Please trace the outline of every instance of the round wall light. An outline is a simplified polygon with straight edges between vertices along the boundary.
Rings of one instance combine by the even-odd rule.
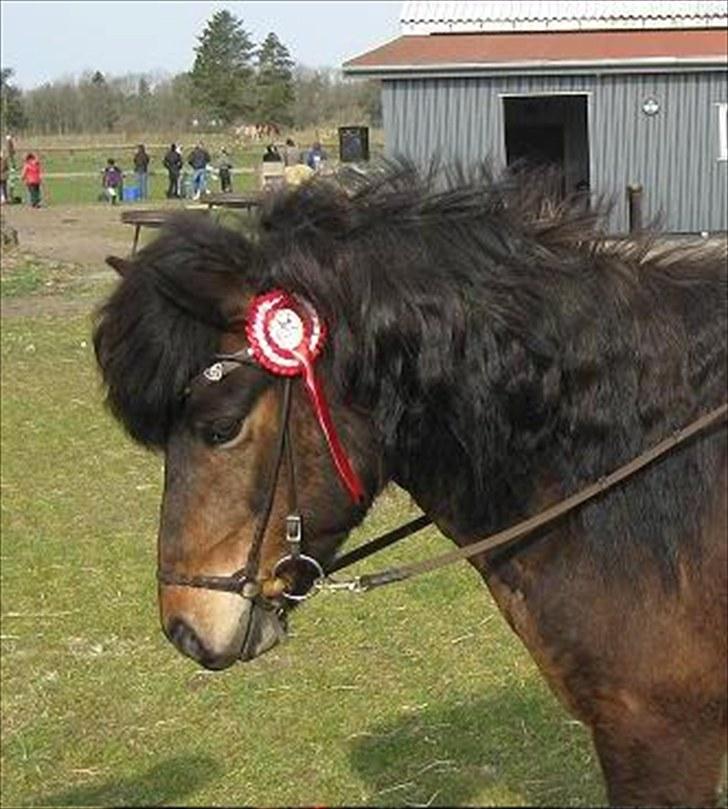
[[[660,109],[660,105],[657,99],[653,97],[649,97],[643,102],[642,106],[642,110],[646,115],[651,116],[657,114]]]

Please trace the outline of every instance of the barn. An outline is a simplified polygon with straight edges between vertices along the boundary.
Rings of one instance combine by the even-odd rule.
[[[400,16],[401,36],[350,60],[343,65],[345,75],[381,79],[386,152],[390,156],[403,155],[424,164],[434,156],[471,163],[489,158],[497,168],[516,163],[548,163],[562,170],[561,192],[584,190],[614,199],[611,229],[624,233],[631,225],[628,186],[640,196],[645,220],[659,215],[665,228],[674,233],[719,232],[728,230],[728,14],[726,2],[617,2],[405,2]]]

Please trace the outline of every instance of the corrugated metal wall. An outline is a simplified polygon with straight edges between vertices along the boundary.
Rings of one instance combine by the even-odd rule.
[[[645,190],[646,211],[650,215],[662,214],[667,230],[682,232],[725,230],[728,226],[728,162],[719,160],[719,131],[716,104],[728,96],[725,73],[711,73],[611,76],[600,79],[591,116],[592,174],[594,187],[622,190],[629,182],[640,182]],[[658,99],[660,111],[652,116],[645,115],[641,108],[644,100],[650,97]],[[623,204],[620,209],[625,217]]]
[[[633,182],[644,185],[645,217],[661,216],[665,227],[673,232],[724,231],[728,226],[728,162],[718,160],[719,138],[717,103],[728,101],[728,86],[725,72],[707,71],[701,73],[484,77],[462,78],[428,78],[384,80],[382,93],[384,123],[388,155],[404,154],[420,163],[427,163],[433,155],[470,163],[490,157],[496,166],[505,165],[503,94],[588,93],[588,124],[590,144],[590,172],[592,192],[614,196],[616,205],[611,226],[616,231],[627,230],[626,185]],[[646,116],[641,107],[647,98],[655,98],[661,106],[657,115]]]

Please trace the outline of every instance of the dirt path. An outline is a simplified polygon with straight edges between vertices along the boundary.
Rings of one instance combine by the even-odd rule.
[[[100,205],[77,205],[73,206],[52,206],[47,208],[33,209],[27,206],[4,206],[3,214],[8,224],[17,230],[19,239],[19,249],[47,259],[76,263],[92,271],[106,272],[105,257],[111,254],[124,256],[130,252],[133,232],[130,226],[122,224],[120,220],[120,208]]]
[[[120,222],[121,208],[104,205],[66,205],[35,209],[24,206],[3,206],[3,216],[8,225],[16,229],[19,241],[18,248],[3,249],[2,270],[4,276],[29,262],[41,265],[51,288],[28,295],[3,297],[1,311],[2,319],[30,316],[64,316],[93,311],[99,300],[91,288],[101,290],[110,289],[116,273],[104,262],[108,255],[128,256],[132,245],[133,228]]]
[[[121,211],[130,210],[129,206],[84,205],[55,205],[34,209],[24,205],[2,207],[3,218],[18,234],[19,246],[2,250],[2,273],[4,277],[29,264],[44,265],[38,269],[44,274],[44,289],[36,289],[32,294],[3,296],[1,314],[3,318],[31,315],[61,315],[91,310],[98,301],[95,293],[104,294],[118,276],[104,261],[108,255],[127,256],[131,251],[134,228],[121,222]],[[183,208],[178,202],[154,201],[133,209]],[[154,237],[159,231],[144,229],[139,243]]]

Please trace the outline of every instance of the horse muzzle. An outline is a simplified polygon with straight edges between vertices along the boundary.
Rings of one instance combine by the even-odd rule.
[[[176,615],[163,623],[165,635],[180,652],[209,670],[222,670],[231,666],[238,661],[246,662],[260,656],[274,647],[286,637],[286,619],[283,610],[275,609],[269,604],[251,600],[238,598],[236,603],[237,611],[233,621],[221,621],[208,630],[203,621],[196,621],[194,615],[183,613]]]

